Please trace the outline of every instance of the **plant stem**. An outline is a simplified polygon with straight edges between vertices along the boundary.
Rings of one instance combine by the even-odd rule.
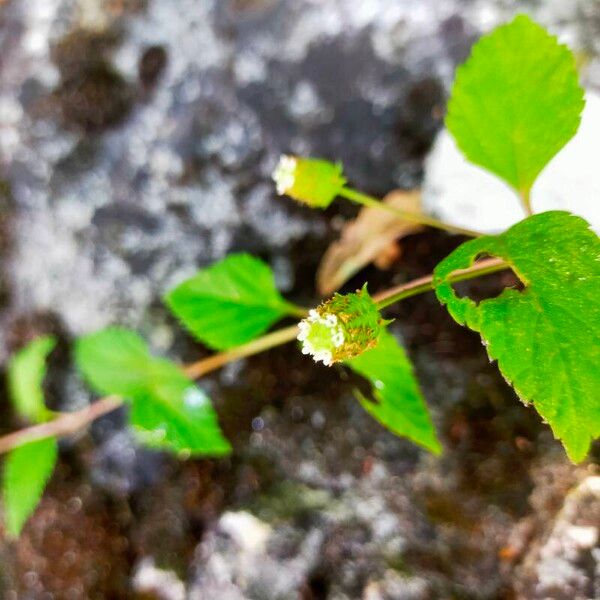
[[[287,314],[291,316],[302,318],[306,317],[308,315],[309,309],[296,305],[292,303],[287,303],[286,301]]]
[[[183,370],[187,376],[193,379],[197,379],[206,374],[217,369],[226,364],[242,358],[247,357],[286,343],[295,339],[298,333],[298,326],[294,325],[289,327],[274,331],[248,343],[224,352],[219,353],[186,366]]]
[[[53,420],[45,423],[28,427],[0,437],[0,455],[26,443],[51,436],[64,436],[75,432],[96,419],[118,408],[124,403],[124,399],[114,396],[108,396],[101,399],[80,410],[69,413],[63,413]],[[228,363],[266,350],[273,347],[278,346],[295,339],[298,331],[297,324],[289,327],[277,330],[250,342],[225,352],[219,353],[183,367],[184,373],[189,377],[195,379],[215,370]]]
[[[96,419],[118,408],[124,402],[120,397],[110,396],[101,399],[78,411],[62,414],[54,420],[15,431],[0,438],[0,454],[5,453],[23,444],[51,436],[63,436],[74,432]]]
[[[519,191],[518,195],[520,199],[527,217],[532,216],[534,213],[531,204],[530,194],[531,190],[530,188],[526,188]]]
[[[63,414],[49,422],[25,428],[0,437],[0,454],[5,453],[23,444],[50,436],[65,436],[73,433],[100,417],[118,408],[125,402],[122,398],[110,396],[101,399],[78,411]],[[195,379],[207,374],[229,363],[287,343],[295,339],[299,326],[293,325],[267,334],[255,340],[227,351],[218,353],[181,368],[188,377]],[[433,289],[433,275],[429,275],[376,294],[374,299],[380,309],[407,298],[429,291]],[[454,282],[470,279],[508,268],[508,264],[496,258],[481,261],[466,269],[456,271],[449,279]]]
[[[339,193],[340,196],[353,202],[364,206],[376,208],[392,213],[398,218],[439,229],[456,234],[464,235],[470,237],[479,237],[483,233],[472,230],[448,224],[427,215],[402,210],[388,204],[380,201],[375,198],[350,188],[344,187]]]
[[[433,289],[433,274],[423,277],[387,290],[373,296],[378,308],[382,309],[402,300],[415,296]],[[508,264],[500,259],[494,258],[482,260],[466,269],[458,270],[449,277],[450,282],[458,282],[478,277],[509,268]]]

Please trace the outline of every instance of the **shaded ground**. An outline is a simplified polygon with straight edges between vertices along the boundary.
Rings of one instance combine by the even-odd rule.
[[[202,266],[234,250],[252,251],[270,262],[285,293],[304,305],[315,302],[313,279],[321,255],[352,208],[336,205],[321,215],[276,198],[267,176],[281,151],[292,151],[341,159],[353,184],[375,194],[419,184],[423,158],[439,125],[454,64],[463,60],[479,30],[514,14],[500,2],[279,2],[273,1],[21,2],[0,2],[0,354],[2,358],[36,334],[54,332],[60,337],[46,385],[50,404],[69,410],[91,399],[68,365],[69,348],[75,336],[113,322],[140,329],[157,351],[188,361],[204,351],[178,330],[159,301],[166,289]],[[18,543],[0,544],[0,588],[5,598],[273,598],[591,598],[599,596],[597,452],[585,466],[574,468],[534,412],[520,404],[489,362],[476,336],[456,326],[431,296],[411,299],[389,312],[414,361],[446,450],[439,460],[384,431],[363,412],[351,393],[357,381],[344,371],[317,367],[290,346],[231,366],[204,382],[236,451],[230,460],[181,462],[136,447],[123,427],[123,414],[108,415],[80,437],[63,441],[59,468],[40,507]],[[429,232],[406,241],[403,262],[384,274],[370,268],[348,285],[348,290],[368,279],[373,291],[426,273],[461,240]],[[538,8],[538,17],[566,32],[575,45],[589,54],[588,76],[594,84],[600,7],[595,1],[564,6],[548,3]],[[496,279],[470,286],[469,293],[491,294],[505,283]],[[4,398],[2,430],[15,427]]]

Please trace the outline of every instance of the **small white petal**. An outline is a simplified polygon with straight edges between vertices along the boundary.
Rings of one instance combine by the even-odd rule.
[[[299,341],[303,341],[308,337],[310,329],[310,324],[303,320],[298,325],[299,332],[297,336],[297,340]]]
[[[317,362],[321,361],[327,366],[331,366],[332,362],[332,355],[330,352],[326,351],[318,351],[320,352],[316,352],[313,356],[315,362]]]
[[[276,184],[278,194],[281,195],[285,194],[289,189],[293,187],[295,180],[295,172],[297,164],[297,160],[293,157],[283,155],[281,158],[273,173],[272,178]]]
[[[332,341],[335,347],[339,347],[343,345],[344,341],[344,335],[343,331],[339,328],[332,336]]]

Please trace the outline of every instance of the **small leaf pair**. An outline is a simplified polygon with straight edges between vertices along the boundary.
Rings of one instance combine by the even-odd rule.
[[[129,417],[130,423],[139,440],[150,447],[165,449],[184,455],[209,456],[221,456],[229,453],[231,448],[221,431],[209,398],[174,363],[152,356],[143,340],[136,333],[120,328],[112,327],[78,340],[76,351],[76,360],[80,370],[92,387],[101,393],[120,396],[132,403]]]
[[[231,452],[231,446],[220,430],[215,412],[207,395],[190,380],[178,366],[166,360],[153,357],[142,339],[133,332],[115,326],[87,336],[77,341],[76,358],[79,368],[93,388],[102,393],[120,396],[131,402],[129,421],[140,442],[154,448],[172,451],[182,456],[222,456]],[[47,482],[54,470],[58,455],[58,443],[54,435],[24,443],[9,452],[5,461],[2,487],[6,529],[9,536],[16,538],[39,502]],[[40,424],[50,420],[54,415],[45,407],[42,386],[46,370],[46,358],[56,344],[52,337],[42,337],[35,340],[15,355],[9,363],[8,381],[11,400],[19,416],[32,424]]]
[[[51,436],[23,444],[10,452],[7,456],[4,464],[3,485],[2,484],[6,531],[10,537],[17,537],[27,519],[35,509],[54,470],[58,456],[58,445],[55,437]],[[51,337],[42,337],[35,340],[16,354],[8,364],[8,384],[10,396],[14,409],[21,418],[33,424],[40,424],[50,419],[51,413],[45,406],[42,388],[42,384],[46,371],[46,359],[55,346],[56,340]]]
[[[437,267],[435,274],[438,297],[458,322],[480,332],[491,358],[497,360],[499,368],[523,401],[532,403],[562,441],[571,459],[577,463],[584,459],[592,439],[600,435],[599,371],[600,353],[600,241],[584,220],[564,212],[553,211],[531,217],[498,236],[486,236],[463,244]],[[458,69],[449,105],[446,125],[469,160],[502,178],[517,191],[530,212],[529,192],[540,172],[578,130],[584,105],[584,95],[579,83],[573,54],[540,26],[523,15],[480,39],[468,61]],[[467,298],[457,298],[447,280],[453,271],[467,267],[481,254],[489,254],[506,259],[525,286],[525,291],[506,290],[498,297],[476,304]]]

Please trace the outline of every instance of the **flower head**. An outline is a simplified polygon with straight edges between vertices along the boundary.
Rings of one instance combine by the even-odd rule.
[[[382,328],[385,322],[381,317],[376,305],[368,293],[365,287],[355,293],[344,295],[336,294],[329,300],[309,312],[309,316],[299,323],[298,340],[302,342],[302,353],[312,355],[316,362],[321,361],[327,366],[331,366],[333,363],[351,359],[376,345]]]
[[[300,202],[319,208],[326,208],[334,199],[346,183],[342,173],[341,165],[324,160],[283,155],[275,169],[272,176],[279,195],[287,195]]]
[[[294,157],[286,155],[282,155],[272,175],[272,178],[276,184],[277,194],[283,195],[293,188],[295,180],[295,173],[298,159]]]

